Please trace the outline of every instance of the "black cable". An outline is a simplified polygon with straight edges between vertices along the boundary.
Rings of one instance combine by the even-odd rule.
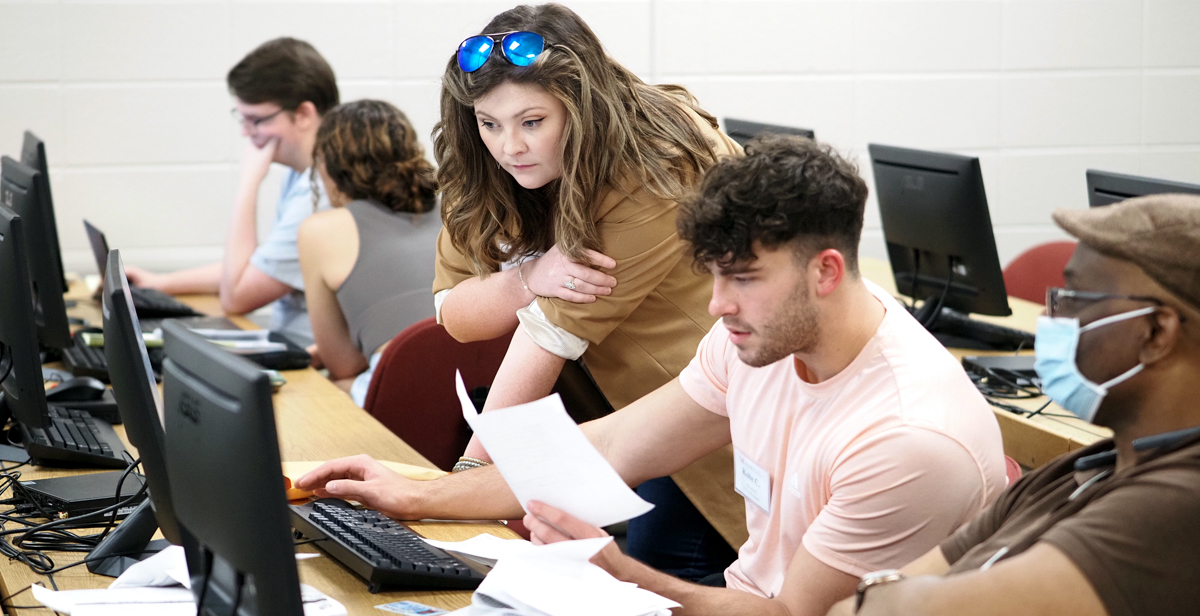
[[[913,275],[911,295],[911,306],[909,306],[910,314],[915,313],[916,307],[918,287],[920,256],[920,249],[914,249],[913,252],[914,263],[913,268]]]
[[[1048,399],[1043,405],[1034,411],[1031,412],[1026,416],[1030,418],[1043,413],[1044,410],[1050,405],[1052,401]]]
[[[293,545],[294,547],[317,542],[320,541],[324,541],[328,540],[328,537],[324,537],[318,538],[307,539],[299,541],[294,542]]]
[[[939,298],[936,304],[932,310],[921,324],[927,329],[934,327],[940,315],[940,313],[952,284],[954,277],[954,261],[953,257],[948,257],[948,273],[945,285]]]
[[[7,349],[8,351],[8,364],[3,377],[0,377],[0,382],[4,382],[11,373],[14,363],[15,363],[12,350],[6,345],[0,344],[0,353]],[[0,362],[4,361],[1,358]]]

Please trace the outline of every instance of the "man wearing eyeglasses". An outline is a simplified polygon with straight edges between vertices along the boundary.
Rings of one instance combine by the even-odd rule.
[[[310,183],[313,142],[323,114],[338,104],[339,95],[332,68],[308,42],[282,37],[260,45],[230,70],[226,81],[235,101],[232,114],[248,141],[243,151],[239,182],[223,262],[164,274],[153,273],[131,266],[126,269],[131,283],[174,294],[218,293],[224,312],[242,315],[274,301],[270,330],[283,332],[300,344],[312,345],[312,335],[305,304],[296,238],[300,223],[314,211],[313,188]],[[275,225],[263,243],[257,243],[257,196],[272,162],[288,167],[277,206]],[[328,199],[321,196],[320,207],[328,207]]]
[[[1200,197],[1156,194],[1101,208],[1055,212],[1056,223],[1081,241],[1065,271],[1067,289],[1051,289],[1037,332],[1036,367],[1047,396],[1080,418],[1112,429],[1115,437],[1058,458],[1010,487],[992,506],[936,548],[900,571],[869,573],[860,584],[857,598],[835,606],[829,616],[1041,614],[1088,616],[1195,615],[1200,596]]]

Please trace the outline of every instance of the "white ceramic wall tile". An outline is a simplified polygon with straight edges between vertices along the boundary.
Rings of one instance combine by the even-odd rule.
[[[491,0],[483,1],[400,0],[394,4],[395,34],[395,77],[402,79],[425,78],[440,78],[462,39],[479,33],[496,14],[514,7],[512,2]]]
[[[56,3],[0,3],[0,22],[8,25],[0,41],[0,82],[21,81],[54,81],[61,77],[62,56],[60,30],[60,6]]]
[[[204,162],[229,161],[228,136],[237,130],[229,115],[230,102],[223,84],[214,83],[210,85],[151,84],[135,86],[68,86],[63,93],[64,109],[63,162],[75,165]]]
[[[268,40],[283,36],[294,37],[311,43],[330,64],[339,79],[387,78],[392,76],[393,39],[395,32],[392,21],[393,7],[389,2],[284,2],[280,3],[236,2],[230,8],[232,27],[232,51],[221,74],[222,78],[231,67],[254,48]]]
[[[647,0],[576,0],[568,5],[580,15],[597,36],[610,56],[626,68],[632,71],[644,80],[651,81],[651,2]]]
[[[854,108],[855,102],[855,84],[850,78],[804,77],[783,79],[740,79],[714,78],[707,83],[706,94],[700,101],[704,108],[720,118],[732,118],[813,129],[820,140],[844,146],[854,145],[856,141]]]
[[[1145,144],[1179,144],[1200,142],[1200,72],[1182,75],[1146,75],[1144,79],[1143,133]],[[1200,38],[1200,31],[1195,35]]]
[[[857,67],[861,72],[884,71],[888,72],[994,70],[1000,68],[1001,1],[964,2],[958,1],[888,1],[884,2],[862,2],[858,4]]]
[[[1149,177],[1200,185],[1200,149],[1193,149],[1189,151],[1175,151],[1149,152],[1142,155],[1140,174]]]
[[[653,57],[656,81],[674,83],[680,80],[664,81],[664,75],[696,75],[705,73],[708,69],[708,63],[706,47],[711,39],[707,33],[708,13],[708,2],[699,2],[695,0],[656,0],[653,5]]]
[[[0,85],[0,153],[18,155],[24,130],[31,130],[47,143],[48,155],[52,165],[59,164],[64,161],[63,130],[63,105],[61,88],[56,85]]]
[[[704,36],[685,36],[682,49],[685,65],[687,53],[707,55],[707,70],[717,75],[767,74],[792,74],[816,72],[844,72],[854,69],[854,35],[855,5],[849,2],[731,1],[709,2]],[[671,27],[662,23],[659,28]]]
[[[1010,0],[1004,4],[1002,65],[1009,69],[1076,68],[1114,68],[1139,66],[1142,58],[1142,2],[1137,0],[1071,0],[1063,1],[1041,0]]]
[[[1001,84],[1000,127],[1001,145],[1014,147],[1031,146],[1090,146],[1136,144],[1140,142],[1141,96],[1141,77],[1135,73],[1075,76],[1063,75],[1016,76],[1003,78]]]
[[[174,168],[164,167],[79,170],[69,169],[53,173],[53,188],[60,240],[64,249],[82,249],[88,246],[82,224],[84,217],[104,230],[111,247],[121,249],[160,246],[185,247],[223,244],[232,207],[233,186],[229,169],[224,164]]]
[[[989,76],[973,77],[859,78],[856,100],[856,113],[859,139],[863,141],[908,147],[942,149],[994,147],[998,144],[998,123],[999,79]]]
[[[1004,197],[1002,202],[992,201],[991,214],[993,224],[997,226],[1048,224],[1052,210],[1063,207],[1080,208],[1087,206],[1087,195],[1085,173],[1088,168],[1138,175],[1140,168],[1139,156],[1135,153],[1102,152],[1091,153],[1047,154],[1005,154],[1000,156],[995,183],[1000,185]]]
[[[227,5],[210,3],[96,4],[69,4],[63,5],[62,16],[64,76],[69,79],[86,81],[164,79],[206,79],[221,78],[227,69],[230,14]]]
[[[1145,27],[1145,65],[1160,67],[1191,67],[1200,66],[1200,3],[1195,0],[1146,0]]]
[[[994,234],[999,258],[1002,268],[1023,252],[1035,246],[1045,243],[1073,239],[1063,231],[1051,223],[1051,225],[1031,227],[1026,226],[1018,227],[995,227]]]
[[[433,80],[401,83],[394,86],[391,102],[404,111],[413,125],[425,149],[428,160],[434,162],[434,153],[432,147],[432,132],[436,123],[440,120],[440,84]]]

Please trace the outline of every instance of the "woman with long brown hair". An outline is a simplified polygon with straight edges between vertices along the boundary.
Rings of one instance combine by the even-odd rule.
[[[479,35],[466,39],[447,65],[442,82],[441,121],[435,130],[435,153],[444,208],[434,288],[439,319],[457,340],[487,340],[517,329],[487,399],[484,412],[534,400],[549,394],[565,362],[581,358],[608,400],[616,410],[671,381],[685,367],[714,320],[707,312],[712,278],[695,270],[676,231],[677,202],[719,157],[741,152],[683,87],[649,85],[611,58],[581,18],[562,5],[519,6],[495,17]],[[654,512],[630,522],[629,551],[654,566],[694,579],[722,569],[736,556],[669,478],[643,483],[638,492],[658,506]],[[457,469],[487,462],[486,451],[474,440]],[[683,538],[672,532],[692,527],[696,531]]]
[[[362,405],[376,362],[391,339],[413,323],[434,315],[427,296],[433,278],[434,242],[440,229],[434,172],[405,114],[384,101],[362,100],[338,106],[325,115],[314,139],[314,174],[319,174],[333,209],[313,214],[300,226],[297,240],[308,308],[316,343],[314,356],[328,369],[330,378]]]

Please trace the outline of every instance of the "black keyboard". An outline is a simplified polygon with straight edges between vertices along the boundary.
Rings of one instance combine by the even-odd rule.
[[[129,465],[124,446],[110,424],[94,418],[85,411],[50,406],[51,425],[45,428],[31,428],[19,422],[24,446],[33,463],[41,465],[60,466],[86,466],[121,469]]]
[[[1029,332],[972,319],[960,312],[947,308],[943,308],[932,328],[932,332],[946,347],[985,350],[1010,351],[1034,348],[1035,335]]]
[[[473,589],[482,582],[487,569],[481,565],[468,563],[426,543],[420,536],[400,523],[376,511],[365,509],[355,509],[341,499],[323,499],[307,504],[290,506],[293,526],[306,537],[316,540],[317,546],[365,579],[371,593],[379,592],[383,587]]]
[[[104,347],[90,346],[84,343],[82,336],[77,333],[73,338],[73,345],[62,350],[62,358],[63,362],[74,376],[86,376],[96,378],[106,383],[110,382],[107,362]],[[163,352],[161,348],[152,348],[147,351],[156,380],[161,380],[161,364],[163,357]]]
[[[193,316],[198,316],[201,314],[170,295],[154,289],[135,287],[130,286],[130,290],[136,312],[140,318],[163,318]]]

